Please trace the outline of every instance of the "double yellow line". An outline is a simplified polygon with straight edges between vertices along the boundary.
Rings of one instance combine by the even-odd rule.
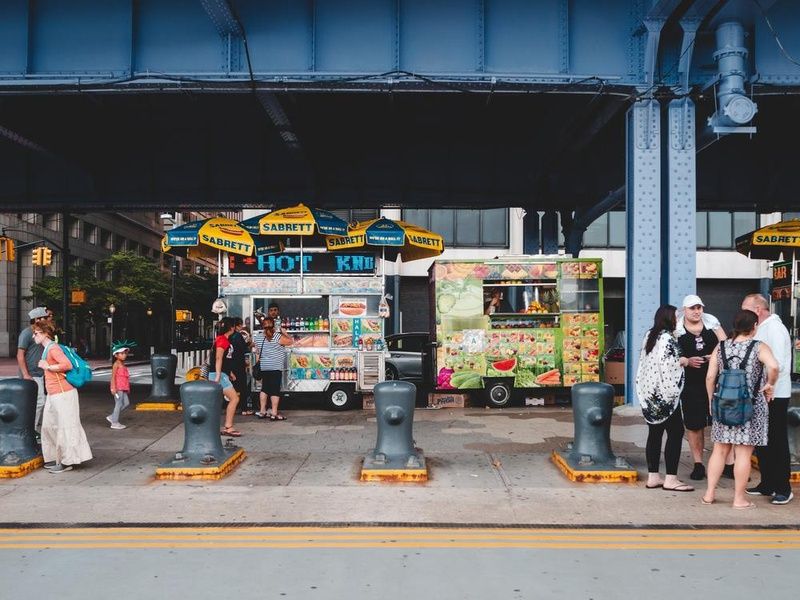
[[[136,528],[117,528],[0,529],[0,549],[71,549],[224,548],[348,548],[358,549],[395,548],[448,548],[493,549],[512,548],[535,549],[702,550],[755,550],[800,549],[800,530],[723,530],[717,529],[683,530],[502,528],[348,527],[192,527]]]

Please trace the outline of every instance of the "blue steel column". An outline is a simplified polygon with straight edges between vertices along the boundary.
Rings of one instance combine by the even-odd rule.
[[[626,113],[626,181],[627,255],[626,282],[626,402],[638,404],[634,384],[642,338],[652,323],[653,315],[660,304],[661,194],[660,104],[654,100],[637,101]]]
[[[684,99],[670,101],[668,112],[667,188],[668,196],[663,210],[665,239],[662,265],[664,286],[663,295],[669,303],[679,307],[684,296],[696,292],[696,161],[695,134],[695,107],[691,99]]]

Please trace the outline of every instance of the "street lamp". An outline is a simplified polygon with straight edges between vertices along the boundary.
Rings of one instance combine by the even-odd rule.
[[[151,355],[153,353],[153,349],[152,320],[153,310],[150,306],[146,310],[146,314],[148,318],[147,321],[147,332],[148,348]]]
[[[116,306],[112,303],[108,308],[109,313],[108,322],[110,325],[110,338],[109,342],[110,350],[110,358],[114,359],[113,358],[113,353],[111,349],[113,348],[113,316],[116,310]]]

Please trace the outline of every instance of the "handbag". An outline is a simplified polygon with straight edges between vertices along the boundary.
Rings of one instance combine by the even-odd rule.
[[[730,368],[723,341],[720,345],[720,350],[723,366],[715,392],[712,398],[712,418],[725,426],[741,426],[751,420],[753,415],[753,394],[748,385],[746,371],[741,367],[746,365],[755,343],[751,342],[743,358],[739,363],[739,368]]]
[[[260,360],[261,354],[263,350],[263,346],[266,340],[266,335],[264,335],[264,338],[261,343],[257,354],[255,363],[252,368],[253,378],[258,380],[261,376]]]

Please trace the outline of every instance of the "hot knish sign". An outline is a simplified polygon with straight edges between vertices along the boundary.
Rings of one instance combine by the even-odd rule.
[[[315,253],[303,254],[302,259],[300,253],[284,253],[266,256],[254,257],[245,257],[233,255],[229,255],[229,274],[234,275],[244,274],[285,275],[295,275],[300,273],[302,264],[303,274],[329,274],[356,275],[375,274],[375,255],[368,253]]]

